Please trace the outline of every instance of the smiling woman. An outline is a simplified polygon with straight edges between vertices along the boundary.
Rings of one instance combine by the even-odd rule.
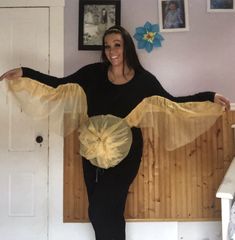
[[[114,30],[114,32],[107,35],[104,42],[105,50],[105,54],[109,62],[111,63],[108,70],[108,77],[111,82],[118,85],[119,84],[127,83],[129,81],[134,77],[134,70],[129,67],[124,61],[123,53],[124,51],[124,42],[122,37],[118,31],[116,33]]]
[[[114,26],[106,30],[102,40],[102,62],[88,65],[80,69],[72,75],[62,78],[58,78],[41,73],[29,68],[25,68],[13,70],[3,75],[0,79],[6,78],[8,79],[12,76],[19,76],[28,77],[55,88],[63,84],[74,83],[83,89],[87,100],[87,114],[89,118],[100,115],[99,120],[104,115],[112,115],[118,118],[122,119],[129,115],[141,102],[153,96],[166,98],[174,102],[195,102],[216,101],[219,99],[220,104],[229,107],[229,101],[225,98],[213,92],[202,92],[190,96],[174,97],[163,88],[158,80],[151,73],[144,69],[139,60],[136,51],[133,41],[129,33],[122,26]],[[143,147],[143,138],[141,130],[138,126],[132,125],[130,130],[132,138],[129,152],[120,163],[112,167],[106,169],[102,166],[93,165],[86,157],[83,157],[83,168],[84,178],[87,190],[89,205],[88,212],[90,220],[95,231],[96,240],[125,240],[125,226],[124,211],[129,188],[136,176],[141,162]],[[103,138],[98,133],[97,138],[98,144],[93,144],[103,151],[105,149],[101,144],[100,140],[108,141],[112,141],[112,146],[119,145],[119,142],[114,139],[117,137]],[[139,112],[143,113],[147,110],[146,114],[149,114],[152,106],[148,108],[143,104]],[[93,127],[88,125],[88,130],[92,131]],[[87,134],[92,137],[88,139],[93,141],[93,135]],[[136,118],[143,118],[138,113]],[[111,124],[111,131],[116,125]],[[156,105],[162,106],[159,101]],[[170,106],[169,111],[174,112]],[[184,128],[185,124],[180,126]]]

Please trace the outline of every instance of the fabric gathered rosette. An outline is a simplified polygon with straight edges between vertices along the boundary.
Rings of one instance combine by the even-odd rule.
[[[127,123],[124,119],[119,118],[112,115],[97,115],[99,116],[90,117],[86,123],[81,126],[80,131],[79,137],[80,143],[80,154],[91,161],[93,165],[103,168],[107,168],[112,167],[118,164],[122,160],[126,157],[130,149],[132,141],[132,135],[131,130]]]
[[[153,128],[154,136],[161,139],[167,151],[171,151],[183,146],[191,142],[210,128],[223,113],[223,107],[218,104],[207,101],[203,102],[196,102],[176,103],[162,97],[158,96],[147,97],[134,108],[125,118],[121,118],[111,115],[101,115],[88,117],[87,112],[87,103],[85,93],[79,84],[69,84],[61,85],[57,88],[53,88],[28,78],[20,78],[17,80],[11,80],[5,81],[8,93],[14,97],[24,112],[36,119],[41,119],[56,114],[56,127],[52,130],[56,133],[64,136],[68,135],[77,130],[80,143],[80,154],[94,165],[98,167],[106,169],[117,165],[126,157],[129,152],[132,142],[132,137],[131,128],[134,127],[144,128],[149,127]],[[64,114],[68,120],[64,126]]]

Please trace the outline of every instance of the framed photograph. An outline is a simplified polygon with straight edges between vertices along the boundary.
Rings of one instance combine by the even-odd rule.
[[[187,31],[189,30],[188,9],[188,0],[176,0],[172,1],[168,0],[158,0],[159,20],[160,31],[163,32],[172,32]]]
[[[115,0],[111,1],[107,0],[99,1],[101,0],[80,0],[79,5],[79,50],[101,50],[102,46],[102,37],[105,31],[110,27],[114,25],[120,25],[120,0]]]
[[[234,0],[207,0],[207,11],[210,12],[233,12],[235,11]]]

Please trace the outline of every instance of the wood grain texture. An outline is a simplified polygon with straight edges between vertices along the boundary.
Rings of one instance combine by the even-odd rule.
[[[191,143],[172,152],[165,151],[159,139],[154,138],[154,131],[151,129],[142,129],[144,140],[144,149],[142,161],[138,175],[129,190],[125,212],[125,216],[128,221],[186,221],[217,220],[221,218],[220,200],[215,197],[216,192],[235,153],[235,146],[233,132],[230,126],[235,123],[235,112],[230,111],[225,113],[214,125],[211,129],[199,137]],[[65,138],[64,155],[64,222],[88,222],[87,210],[88,206],[86,190],[83,179],[82,164],[79,154],[79,146],[76,132]]]

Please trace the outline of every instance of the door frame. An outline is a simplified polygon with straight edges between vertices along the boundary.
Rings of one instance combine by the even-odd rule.
[[[60,77],[64,75],[64,14],[65,0],[0,0],[0,8],[29,7],[45,7],[49,8],[49,68],[48,66],[49,71],[48,74],[55,76]],[[58,136],[51,132],[51,127],[54,121],[53,116],[51,116],[49,120],[49,164],[48,177],[49,181],[48,190],[48,199],[49,197],[48,205],[48,239],[56,239],[55,237],[57,229],[55,225],[61,224],[63,217],[63,143],[63,136]]]

